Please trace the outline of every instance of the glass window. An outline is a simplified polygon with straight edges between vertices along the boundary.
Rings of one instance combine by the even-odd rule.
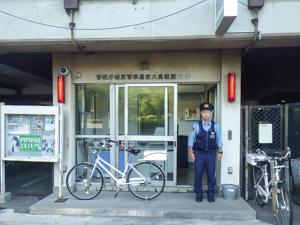
[[[110,135],[109,116],[109,111],[110,107],[109,100],[109,84],[81,84],[76,86],[76,135]]]
[[[128,135],[150,135],[161,136],[166,134],[164,129],[165,125],[164,119],[164,87],[129,87],[128,92]]]

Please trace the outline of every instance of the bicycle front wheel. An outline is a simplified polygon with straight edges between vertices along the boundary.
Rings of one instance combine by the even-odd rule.
[[[256,165],[253,169],[254,183],[256,187],[255,192],[255,200],[257,204],[261,207],[263,207],[265,205],[265,201],[266,197],[260,193],[260,189],[266,186],[265,185],[263,174],[264,176],[263,171],[261,167],[256,167]]]
[[[78,199],[83,200],[88,200],[96,197],[101,191],[103,187],[104,179],[101,171],[96,167],[93,173],[93,165],[85,163],[81,164],[76,165],[68,172],[67,176],[66,181],[67,188],[71,195]]]
[[[163,171],[160,166],[153,162],[144,161],[146,162],[141,162],[135,165],[134,166],[129,172],[127,177],[128,187],[131,193],[135,196],[141,199],[148,200],[153,199],[160,195],[160,193],[164,190],[165,184],[165,176]]]
[[[291,203],[291,199],[289,193],[286,188],[287,187],[283,186],[277,189],[277,197],[276,206],[277,208],[274,216],[275,216],[276,221],[277,225],[292,225],[293,221],[293,208]]]

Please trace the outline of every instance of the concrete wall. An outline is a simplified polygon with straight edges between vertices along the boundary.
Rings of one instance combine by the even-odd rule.
[[[239,185],[240,165],[240,126],[241,88],[241,62],[240,53],[237,51],[222,51],[221,74],[221,103],[221,117],[220,119],[222,128],[223,146],[223,152],[224,150],[223,159],[221,165],[221,184],[228,183],[235,184]],[[235,102],[231,103],[227,100],[228,94],[228,72],[235,72],[236,76],[236,98]],[[228,140],[228,131],[232,131],[232,140]],[[233,172],[232,174],[228,174],[228,168],[231,167]]]
[[[71,74],[66,79],[66,102],[64,107],[65,121],[65,134],[64,165],[67,165],[68,171],[75,162],[75,87],[74,83],[101,83],[96,78],[96,73],[130,73],[139,71],[137,65],[140,60],[146,57],[150,63],[150,68],[148,72],[152,73],[159,72],[174,72],[178,74],[182,73],[189,74],[189,79],[178,83],[220,83],[221,78],[220,106],[221,110],[218,114],[217,122],[221,122],[224,142],[224,158],[222,162],[221,175],[221,181],[229,183],[239,183],[239,154],[240,111],[240,58],[239,51],[226,51],[222,52],[216,51],[194,51],[190,52],[158,52],[108,53],[101,53],[89,56],[76,54],[53,54],[53,103],[57,102],[56,98],[56,77],[58,69],[61,65],[67,65],[71,70]],[[227,73],[232,71],[236,72],[237,78],[237,98],[235,103],[227,103]],[[58,165],[55,165],[55,186],[57,186],[59,177]],[[233,141],[227,140],[227,130],[231,129],[233,133]],[[233,167],[233,175],[227,175],[227,169],[229,166]],[[81,77],[75,77],[80,73]],[[180,113],[178,117],[180,120]]]
[[[69,25],[70,17],[65,12],[62,0],[0,0],[0,7],[4,12],[24,18],[42,23],[63,27],[63,29],[45,26],[18,19],[0,12],[0,42],[10,42],[23,40],[40,42],[44,41],[55,40],[63,41],[70,39]],[[157,38],[174,39],[179,38],[183,39],[207,37],[211,38],[215,36],[215,0],[208,0],[185,11],[158,21],[119,29],[87,30],[75,31],[75,38],[82,40],[100,40],[153,39]],[[198,0],[174,0],[170,1],[164,0],[159,1],[153,0],[147,0],[139,1],[134,5],[131,0],[100,1],[80,0],[80,10],[76,13],[75,18],[76,28],[110,28],[135,24],[156,19],[181,10],[199,2]],[[300,19],[300,1],[292,0],[265,0],[265,6],[258,12],[259,22],[259,29],[263,35],[267,36],[290,35],[297,35],[300,31],[300,27],[299,23]],[[248,32],[253,32],[253,26],[250,19],[254,18],[254,13],[249,10],[247,6],[247,0],[240,0],[238,4],[238,16],[230,28],[227,34],[234,34],[234,37],[244,36]],[[229,36],[225,36],[221,41]]]

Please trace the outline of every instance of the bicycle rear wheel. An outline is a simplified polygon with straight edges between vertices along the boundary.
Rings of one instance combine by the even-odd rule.
[[[83,200],[88,200],[96,197],[101,191],[103,187],[104,179],[101,171],[96,167],[93,173],[93,165],[85,163],[81,163],[81,164],[76,165],[69,171],[67,175],[66,182],[67,188],[71,195],[78,199]]]
[[[164,190],[165,184],[165,176],[163,171],[160,166],[153,162],[152,162],[144,161],[146,162],[141,162],[133,166],[135,168],[130,170],[127,177],[128,187],[131,193],[135,196],[141,199],[148,200],[153,199],[160,195],[160,193]]]
[[[277,210],[274,215],[276,220],[277,225],[292,225],[293,221],[293,207],[291,203],[291,199],[289,193],[284,185],[283,186],[277,189],[277,203],[276,201]]]

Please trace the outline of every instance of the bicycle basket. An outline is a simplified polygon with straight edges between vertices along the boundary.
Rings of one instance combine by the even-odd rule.
[[[263,154],[256,154],[250,153],[252,154],[248,153],[250,154],[246,154],[246,159],[247,163],[251,164],[253,166],[257,166],[257,164],[258,162],[267,161],[267,157]]]

